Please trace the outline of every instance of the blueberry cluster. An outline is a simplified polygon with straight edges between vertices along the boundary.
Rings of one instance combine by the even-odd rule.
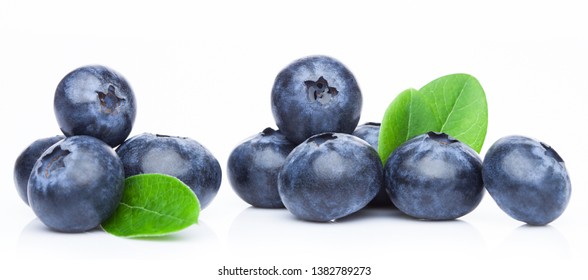
[[[228,159],[227,171],[230,182],[235,192],[246,202],[256,207],[269,208],[285,207],[298,218],[311,221],[330,221],[347,216],[363,208],[371,201],[382,201],[391,204],[383,189],[383,167],[376,150],[379,128],[379,124],[371,123],[358,127],[362,104],[362,95],[355,77],[341,62],[326,56],[312,56],[296,60],[281,71],[276,77],[271,94],[271,107],[278,130],[268,128],[244,141],[233,150]]]
[[[221,181],[221,171],[219,163],[209,151],[197,142],[189,138],[144,134],[127,139],[132,129],[136,114],[136,103],[133,91],[123,76],[107,67],[95,65],[78,68],[66,75],[57,86],[54,99],[54,109],[58,124],[64,135],[40,139],[32,143],[20,154],[15,163],[14,178],[18,193],[24,202],[28,204],[40,220],[51,229],[63,232],[82,232],[95,228],[115,211],[120,202],[124,188],[124,178],[141,173],[161,173],[177,177],[192,189],[200,200],[202,208],[208,205],[218,191]]]
[[[345,217],[369,205],[391,205],[407,215],[422,220],[452,220],[468,214],[478,206],[486,189],[502,209],[513,218],[532,225],[545,225],[559,217],[568,205],[571,189],[570,181],[563,161],[552,148],[538,141],[520,136],[506,137],[496,142],[488,151],[483,162],[476,151],[446,133],[430,132],[412,138],[394,150],[383,167],[377,153],[380,126],[377,122],[357,126],[361,111],[362,96],[354,76],[345,66],[335,59],[324,56],[313,56],[300,59],[290,64],[277,75],[271,94],[272,113],[279,130],[268,128],[244,141],[233,150],[228,160],[228,175],[234,191],[246,202],[256,207],[267,208],[285,207],[293,214],[302,220],[325,222]]]

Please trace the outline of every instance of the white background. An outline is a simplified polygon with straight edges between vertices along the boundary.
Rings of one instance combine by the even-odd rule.
[[[224,266],[299,268],[310,270],[314,266],[372,266],[372,276],[324,277],[330,279],[455,278],[460,279],[508,277],[549,277],[585,279],[588,256],[587,126],[588,63],[587,8],[579,1],[486,1],[485,5],[464,1],[279,1],[144,2],[100,1],[4,1],[0,2],[0,116],[2,127],[2,155],[0,159],[0,277],[83,279],[133,278],[138,279],[273,279],[277,277],[220,277],[216,272]],[[386,107],[400,91],[410,87],[418,88],[441,75],[462,72],[476,76],[485,89],[489,106],[489,128],[482,154],[500,137],[518,133],[536,138],[553,146],[565,160],[572,182],[572,198],[565,214],[546,227],[529,227],[506,216],[487,194],[478,209],[455,222],[417,222],[390,210],[369,210],[335,223],[321,224],[298,221],[285,210],[251,209],[234,194],[226,176],[216,199],[201,214],[200,224],[172,236],[150,240],[132,240],[116,238],[98,230],[82,234],[59,234],[46,229],[17,195],[12,178],[14,160],[27,145],[36,139],[59,134],[52,107],[54,90],[61,78],[73,69],[86,64],[106,64],[124,75],[133,87],[138,101],[138,114],[132,135],[147,132],[186,136],[196,139],[214,153],[224,170],[229,153],[242,140],[274,124],[270,107],[270,92],[276,74],[291,61],[312,54],[326,54],[341,60],[355,74],[364,95],[362,122],[380,121]],[[309,274],[281,279],[320,279]]]

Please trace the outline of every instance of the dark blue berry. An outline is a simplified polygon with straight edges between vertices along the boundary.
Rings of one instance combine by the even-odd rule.
[[[363,208],[374,198],[382,184],[383,177],[382,164],[377,153],[368,143],[353,135],[338,133],[323,133],[309,138],[293,150],[287,158],[278,178],[278,188],[281,199],[287,209],[297,217],[304,220],[323,222],[330,221],[347,216],[358,211]]]
[[[483,166],[483,179],[486,188],[501,209],[513,218],[531,225],[545,225],[555,220],[563,213],[567,206],[571,195],[571,183],[563,159],[549,146],[536,140],[522,136],[507,136],[496,141],[486,153]]]
[[[483,184],[481,171],[482,165],[481,159],[473,149],[446,134],[430,132],[411,139],[400,146],[390,155],[384,168],[386,187],[394,204],[399,210],[408,215],[419,219],[434,220],[449,220],[458,218],[474,210],[483,197]]]
[[[54,100],[54,111],[61,130],[66,136],[81,135],[86,135],[95,137],[114,147],[122,143],[128,136],[132,129],[136,114],[136,103],[134,94],[124,77],[111,69],[99,65],[94,66],[87,66],[76,69],[65,76],[60,82],[56,90]]]
[[[245,201],[253,206],[263,208],[279,208],[284,207],[278,192],[278,174],[290,152],[295,148],[295,145],[286,139],[281,133],[270,128],[266,128],[264,131],[253,136],[238,145],[231,153],[228,160],[227,169],[228,176],[232,186],[237,195]]]
[[[53,230],[64,232],[83,232],[93,229],[110,216],[118,206],[123,193],[124,183],[124,172],[121,161],[112,148],[103,142],[95,138],[87,136],[71,136],[55,144],[45,151],[36,163],[31,174],[28,184],[28,195],[29,203],[34,212],[43,223]]]
[[[358,123],[360,117],[362,104],[362,95],[354,76],[343,64],[332,58],[325,56],[311,56],[294,61],[279,73],[275,80],[271,96],[272,112],[277,125],[280,130],[291,142],[298,144],[313,135],[325,132],[333,132],[352,133]]]

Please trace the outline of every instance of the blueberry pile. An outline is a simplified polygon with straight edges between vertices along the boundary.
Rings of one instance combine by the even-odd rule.
[[[40,220],[51,229],[62,232],[83,232],[95,228],[111,215],[119,205],[124,188],[124,178],[141,173],[160,173],[177,177],[190,187],[201,201],[201,207],[206,207],[215,196],[221,184],[221,171],[219,163],[206,148],[190,138],[143,134],[127,139],[132,129],[136,114],[136,103],[133,91],[123,76],[109,68],[95,65],[78,68],[66,75],[57,86],[54,99],[54,109],[58,124],[64,135],[40,139],[28,146],[17,158],[14,169],[14,178],[18,193],[24,202],[28,204]]]
[[[228,158],[227,173],[234,191],[246,202],[256,207],[269,208],[285,207],[298,218],[311,221],[330,221],[347,216],[363,208],[383,190],[383,167],[375,148],[360,136],[377,146],[379,124],[368,124],[357,127],[361,115],[362,95],[355,77],[341,62],[326,56],[311,56],[295,61],[282,70],[276,77],[271,94],[271,107],[278,130],[269,128],[237,145]],[[356,131],[357,136],[352,135]]]
[[[361,111],[362,95],[353,74],[337,60],[324,56],[311,56],[294,61],[277,75],[271,94],[272,111],[278,130],[268,128],[244,141],[233,150],[228,160],[227,173],[234,191],[246,202],[256,207],[267,208],[285,207],[299,219],[320,222],[332,221],[354,213],[368,205],[392,206],[411,217],[426,220],[452,220],[468,214],[478,206],[486,188],[502,210],[514,218],[532,225],[546,225],[561,215],[569,202],[571,185],[563,160],[552,148],[536,140],[519,136],[506,137],[496,142],[488,151],[483,161],[473,149],[445,133],[429,132],[412,138],[394,150],[383,165],[377,154],[380,123],[368,123],[358,126]]]

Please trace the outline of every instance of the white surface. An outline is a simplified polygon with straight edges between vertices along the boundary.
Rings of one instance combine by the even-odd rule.
[[[393,4],[341,1],[245,1],[172,2],[166,3],[106,1],[84,4],[79,1],[1,1],[0,6],[0,110],[3,135],[0,175],[0,277],[79,279],[131,278],[136,279],[256,279],[260,276],[222,277],[216,274],[223,266],[299,268],[328,265],[372,266],[372,275],[348,279],[437,278],[460,279],[508,277],[586,279],[585,265],[588,258],[588,178],[586,170],[588,64],[586,28],[588,20],[582,1],[487,1],[486,5],[463,1],[399,1]],[[477,77],[486,91],[489,107],[489,128],[482,154],[500,137],[512,134],[530,135],[552,145],[565,160],[572,180],[572,198],[566,213],[547,227],[528,227],[507,217],[487,195],[477,210],[455,222],[417,222],[387,210],[369,210],[332,224],[307,223],[295,219],[285,210],[251,209],[234,194],[225,176],[219,196],[202,212],[200,224],[176,235],[156,240],[123,240],[98,231],[81,234],[60,234],[48,231],[17,195],[12,178],[13,163],[19,153],[33,140],[60,133],[53,114],[52,101],[55,88],[62,77],[74,68],[88,64],[106,64],[124,75],[134,89],[138,103],[138,115],[132,135],[147,132],[186,136],[196,139],[215,153],[224,170],[229,153],[240,141],[274,123],[270,107],[270,91],[276,74],[292,60],[311,54],[327,54],[340,60],[354,72],[364,95],[362,122],[380,121],[386,107],[399,92],[410,87],[417,88],[442,75],[465,71]],[[307,275],[280,279],[341,279],[346,277],[320,277]]]

